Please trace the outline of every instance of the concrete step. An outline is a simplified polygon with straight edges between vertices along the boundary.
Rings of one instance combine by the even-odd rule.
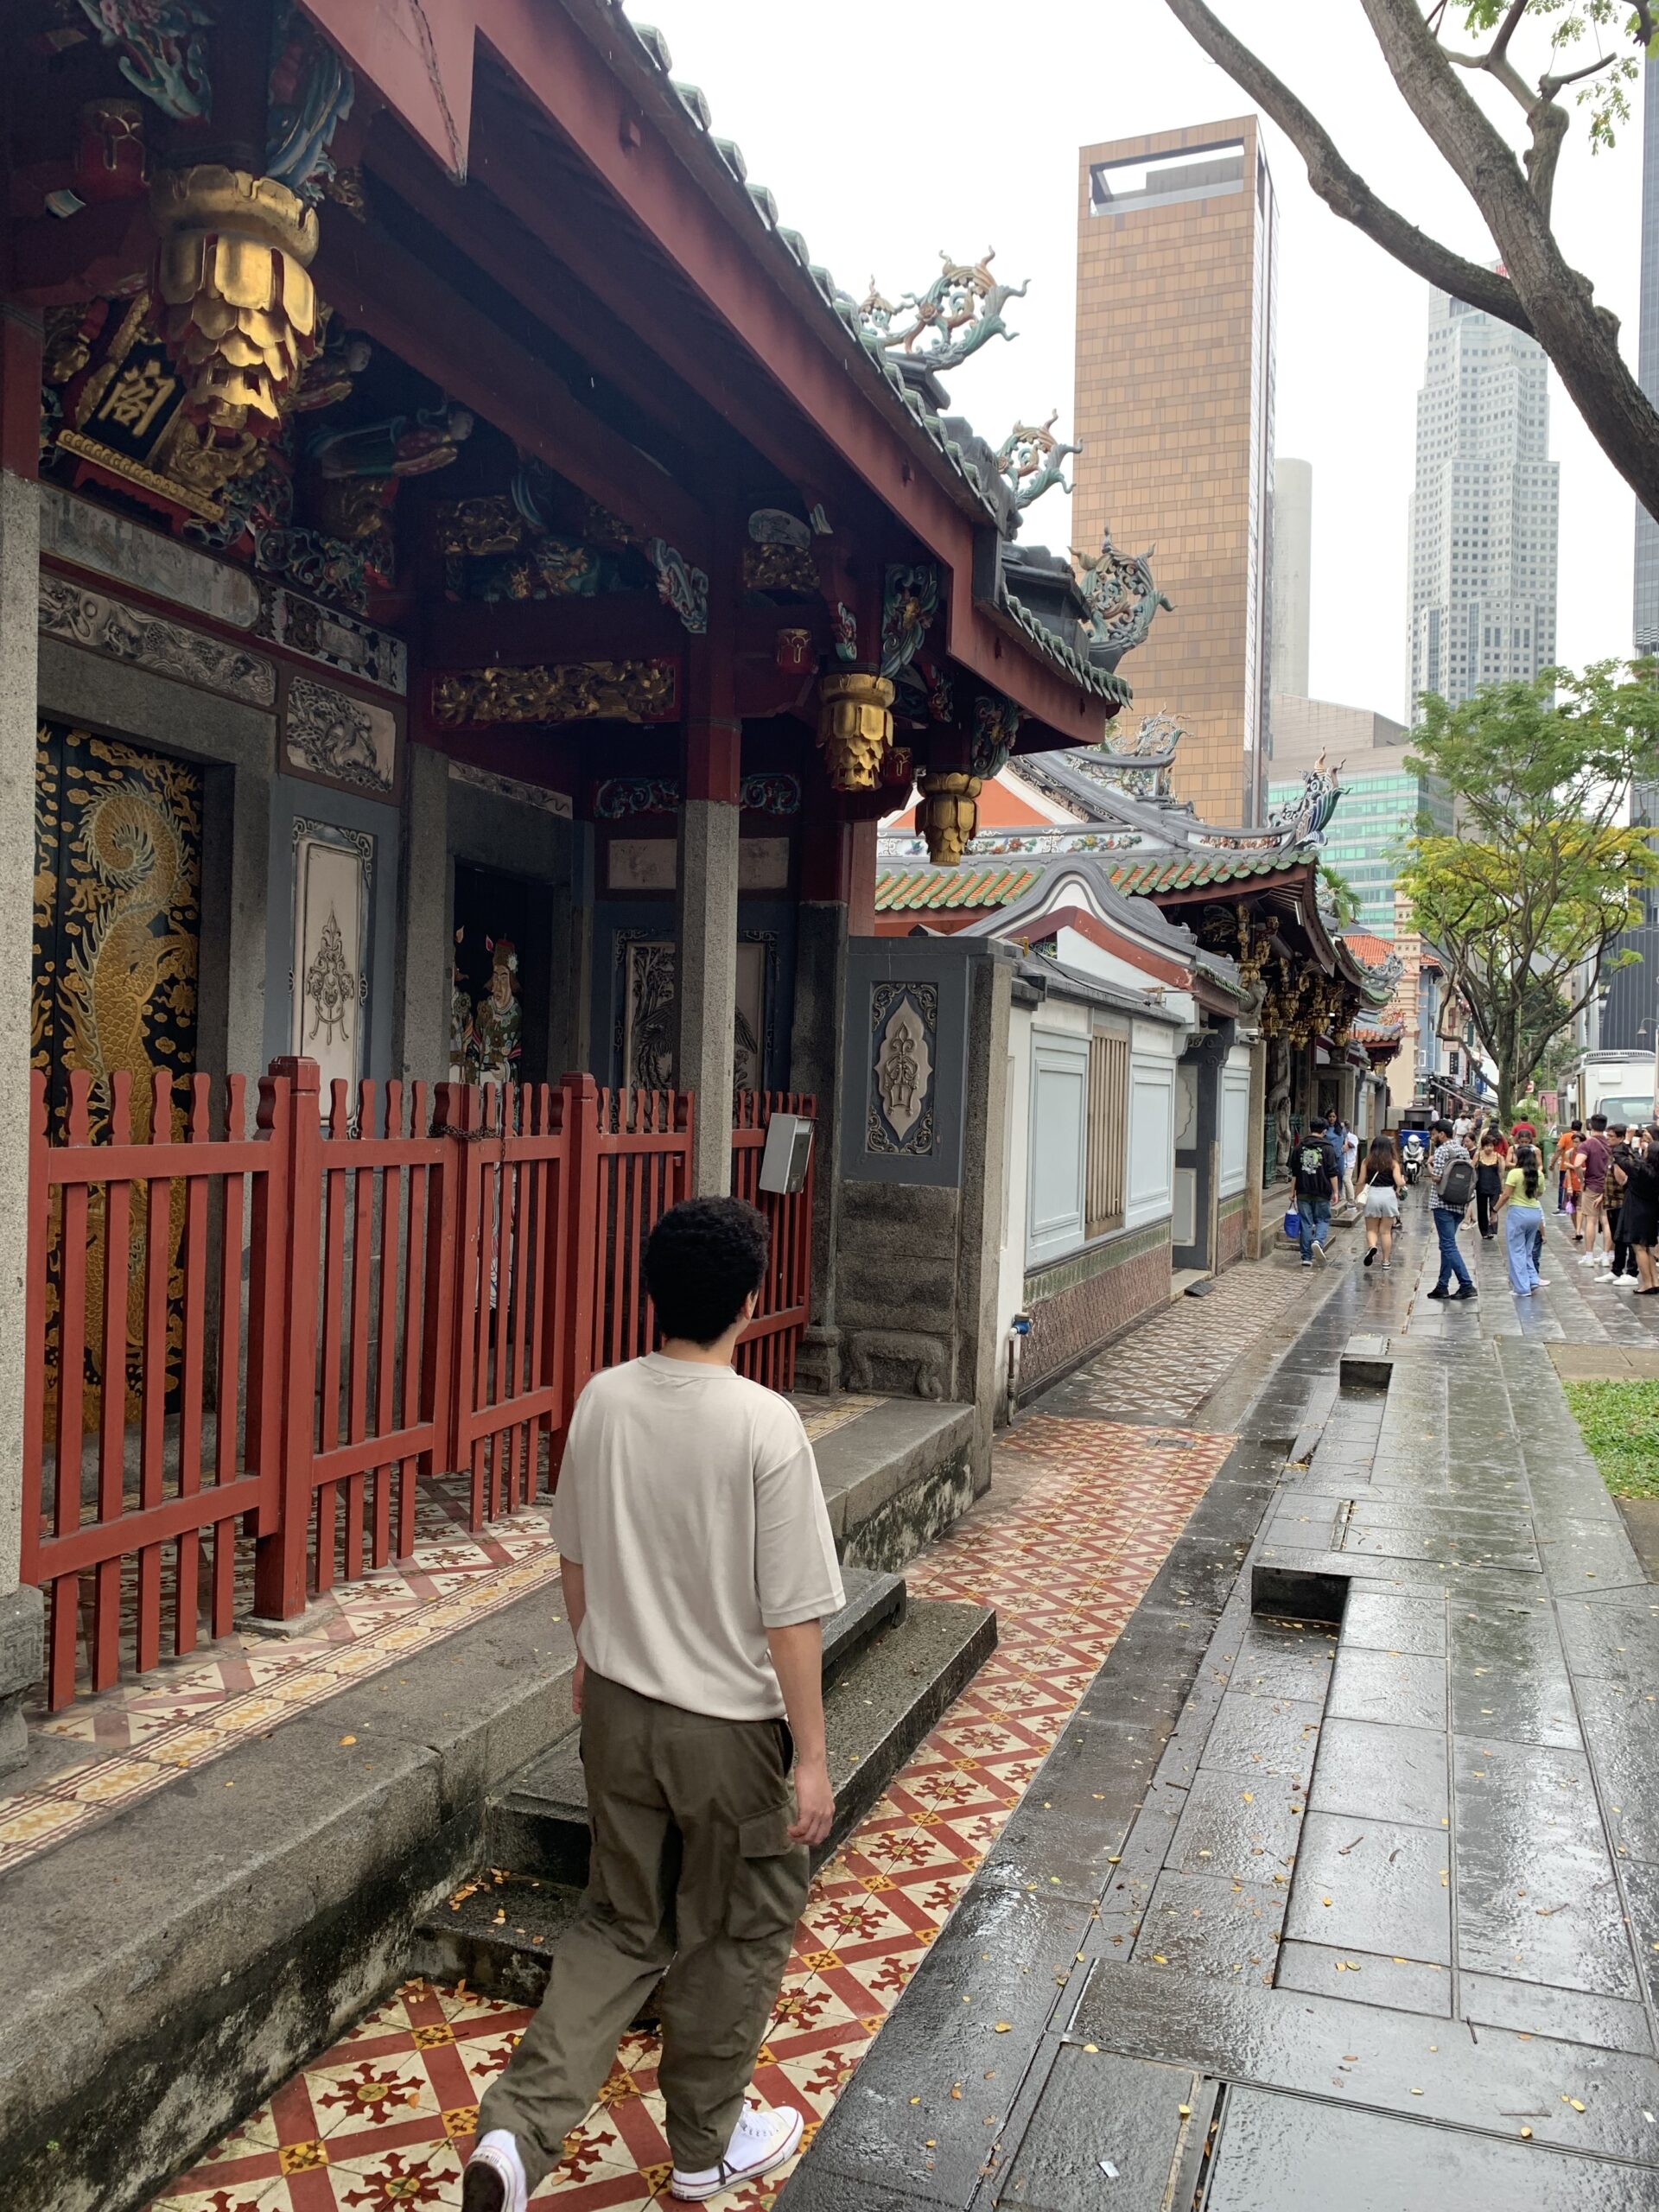
[[[470,1894],[429,1914],[417,1929],[411,1968],[442,1980],[464,1974],[471,1987],[523,2002],[537,2001],[545,1982],[545,1959],[568,1922],[586,1878],[589,1838],[585,1785],[574,1729],[557,1746],[531,1762],[492,1797],[485,1821],[485,1872]],[[970,1605],[917,1600],[898,1614],[889,1609],[826,1687],[825,1711],[830,1765],[837,1796],[836,1825],[814,1858],[827,1858],[876,1802],[887,1783],[996,1645],[995,1611]]]
[[[574,1721],[555,1744],[514,1777],[490,1802],[484,1840],[487,1864],[581,1886],[586,1881],[588,1844],[585,1787],[579,1756],[578,1731]],[[850,1567],[842,1569],[845,1605],[824,1624],[823,1677],[826,1694],[877,1636],[904,1619],[906,1600],[905,1583],[898,1575]]]

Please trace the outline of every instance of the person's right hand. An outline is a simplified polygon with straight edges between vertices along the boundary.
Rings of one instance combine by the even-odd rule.
[[[582,1714],[585,1686],[586,1662],[579,1654],[576,1662],[572,1681],[572,1702],[573,1711],[578,1717]]]
[[[798,1816],[787,1830],[791,1841],[812,1846],[823,1841],[830,1832],[835,1815],[835,1801],[825,1756],[798,1763],[795,1778]]]

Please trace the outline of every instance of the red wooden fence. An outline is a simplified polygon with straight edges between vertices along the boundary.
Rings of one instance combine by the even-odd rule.
[[[256,1130],[248,1131],[245,1079],[227,1078],[215,1114],[209,1077],[156,1076],[134,1142],[130,1077],[118,1073],[96,1100],[90,1076],[72,1074],[58,1141],[48,1141],[43,1077],[34,1077],[22,1575],[48,1593],[48,1700],[55,1709],[73,1696],[83,1645],[91,1688],[108,1688],[125,1662],[140,1673],[232,1628],[238,1529],[252,1539],[252,1605],[257,1616],[292,1618],[308,1598],[410,1553],[419,1474],[465,1471],[474,1527],[531,1500],[588,1375],[650,1348],[653,1325],[640,1261],[649,1228],[689,1187],[693,1102],[684,1094],[605,1091],[584,1076],[549,1086],[425,1085],[337,1085],[323,1122],[315,1062],[291,1058],[259,1079]],[[767,1211],[773,1250],[760,1306],[739,1351],[742,1371],[787,1389],[807,1311],[811,1194],[760,1195],[758,1166],[772,1110],[813,1111],[796,1095],[741,1094],[734,1119],[734,1189]]]

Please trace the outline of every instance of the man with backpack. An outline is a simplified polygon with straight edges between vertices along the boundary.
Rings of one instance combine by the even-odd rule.
[[[1311,1269],[1316,1259],[1324,1264],[1332,1205],[1340,1191],[1341,1165],[1337,1147],[1328,1130],[1315,1122],[1296,1143],[1294,1158],[1302,1268]]]
[[[1436,1286],[1427,1294],[1432,1299],[1472,1300],[1478,1294],[1455,1240],[1476,1189],[1476,1166],[1465,1145],[1457,1136],[1452,1125],[1444,1119],[1435,1122],[1432,1134],[1436,1142],[1428,1170],[1434,1193],[1432,1210],[1440,1249],[1440,1268]],[[1459,1287],[1454,1294],[1449,1293],[1449,1281],[1455,1276]]]

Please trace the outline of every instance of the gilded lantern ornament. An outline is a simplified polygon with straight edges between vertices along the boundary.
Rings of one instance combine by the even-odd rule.
[[[308,269],[318,245],[317,214],[283,184],[213,163],[161,174],[152,191],[152,210],[161,238],[156,287],[160,327],[170,356],[185,378],[190,410],[219,433],[238,433],[249,426],[276,428],[279,397],[295,383],[316,344],[320,315]]]
[[[926,842],[930,860],[936,865],[954,866],[959,863],[977,825],[977,798],[982,787],[982,778],[967,772],[954,770],[925,773],[920,783],[921,799],[918,810],[918,827]]]
[[[893,685],[889,679],[870,672],[840,671],[823,676],[819,686],[820,707],[817,739],[832,788],[842,793],[875,790],[884,757],[892,743]]]

